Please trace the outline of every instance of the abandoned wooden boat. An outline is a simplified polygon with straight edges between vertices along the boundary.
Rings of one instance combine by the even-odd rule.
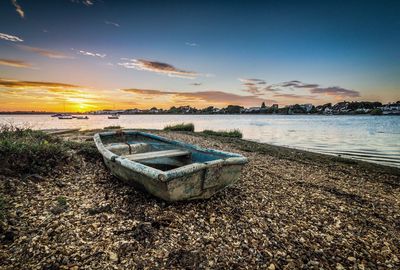
[[[155,196],[168,201],[173,201],[195,199],[206,199],[225,187],[233,183],[239,178],[242,168],[248,161],[243,155],[203,148],[182,142],[171,140],[152,134],[136,131],[115,131],[99,133],[94,136],[94,140],[99,151],[102,155],[106,165],[115,176],[128,183],[143,188]]]

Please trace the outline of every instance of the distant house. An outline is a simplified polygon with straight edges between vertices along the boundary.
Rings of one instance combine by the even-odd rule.
[[[154,108],[153,108],[149,110],[149,113],[157,113],[160,111],[158,109]]]
[[[304,111],[308,113],[311,112],[311,111],[314,106],[311,104],[303,104],[299,106],[304,109]]]
[[[326,107],[323,112],[325,114],[332,114],[333,112],[333,111],[330,107]]]
[[[142,110],[138,109],[134,108],[136,109],[129,109],[125,111],[127,114],[137,114],[142,112]]]
[[[241,112],[244,113],[259,113],[261,111],[261,107],[252,107],[243,109],[242,110]]]
[[[126,112],[123,110],[101,110],[93,112],[93,114],[100,114],[98,115],[105,114],[120,114]]]
[[[379,108],[382,110],[383,114],[400,114],[400,104],[396,103],[391,104],[389,103]]]

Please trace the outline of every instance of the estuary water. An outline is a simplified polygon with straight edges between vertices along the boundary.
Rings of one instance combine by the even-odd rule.
[[[379,163],[391,166],[400,167],[400,116],[333,116],[311,115],[121,115],[119,119],[108,119],[106,115],[89,115],[90,120],[81,120],[75,119],[63,120],[45,115],[0,115],[0,123],[12,123],[38,129],[71,128],[91,129],[114,125],[118,125],[124,128],[138,128],[161,129],[168,124],[189,123],[194,123],[196,131],[201,131],[205,129],[220,130],[238,129],[242,131],[244,139],[301,149],[322,153],[335,155]]]

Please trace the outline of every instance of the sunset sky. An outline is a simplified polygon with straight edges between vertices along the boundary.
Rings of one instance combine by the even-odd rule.
[[[264,100],[268,106],[275,102],[281,105],[309,103],[318,104],[347,100],[354,101],[360,100],[390,102],[400,100],[400,1],[129,1],[107,0],[2,0],[0,4],[0,111],[28,110],[43,111],[86,111],[104,109],[148,108],[155,107],[168,108],[172,106],[189,105],[200,108],[208,106],[224,107],[229,104],[258,107]]]

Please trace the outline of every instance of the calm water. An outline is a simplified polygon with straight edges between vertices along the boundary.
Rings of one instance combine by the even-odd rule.
[[[28,125],[33,128],[41,129],[58,128],[80,128],[85,129],[100,128],[111,125],[119,125],[125,128],[154,128],[159,129],[168,124],[173,124],[185,122],[195,123],[196,131],[200,131],[204,129],[222,130],[238,128],[242,131],[245,139],[308,150],[322,153],[338,155],[400,167],[400,117],[396,116],[326,116],[274,115],[123,115],[117,120],[109,120],[106,115],[90,116],[90,120],[61,120],[45,115],[0,115],[0,123],[13,123],[19,125]]]

